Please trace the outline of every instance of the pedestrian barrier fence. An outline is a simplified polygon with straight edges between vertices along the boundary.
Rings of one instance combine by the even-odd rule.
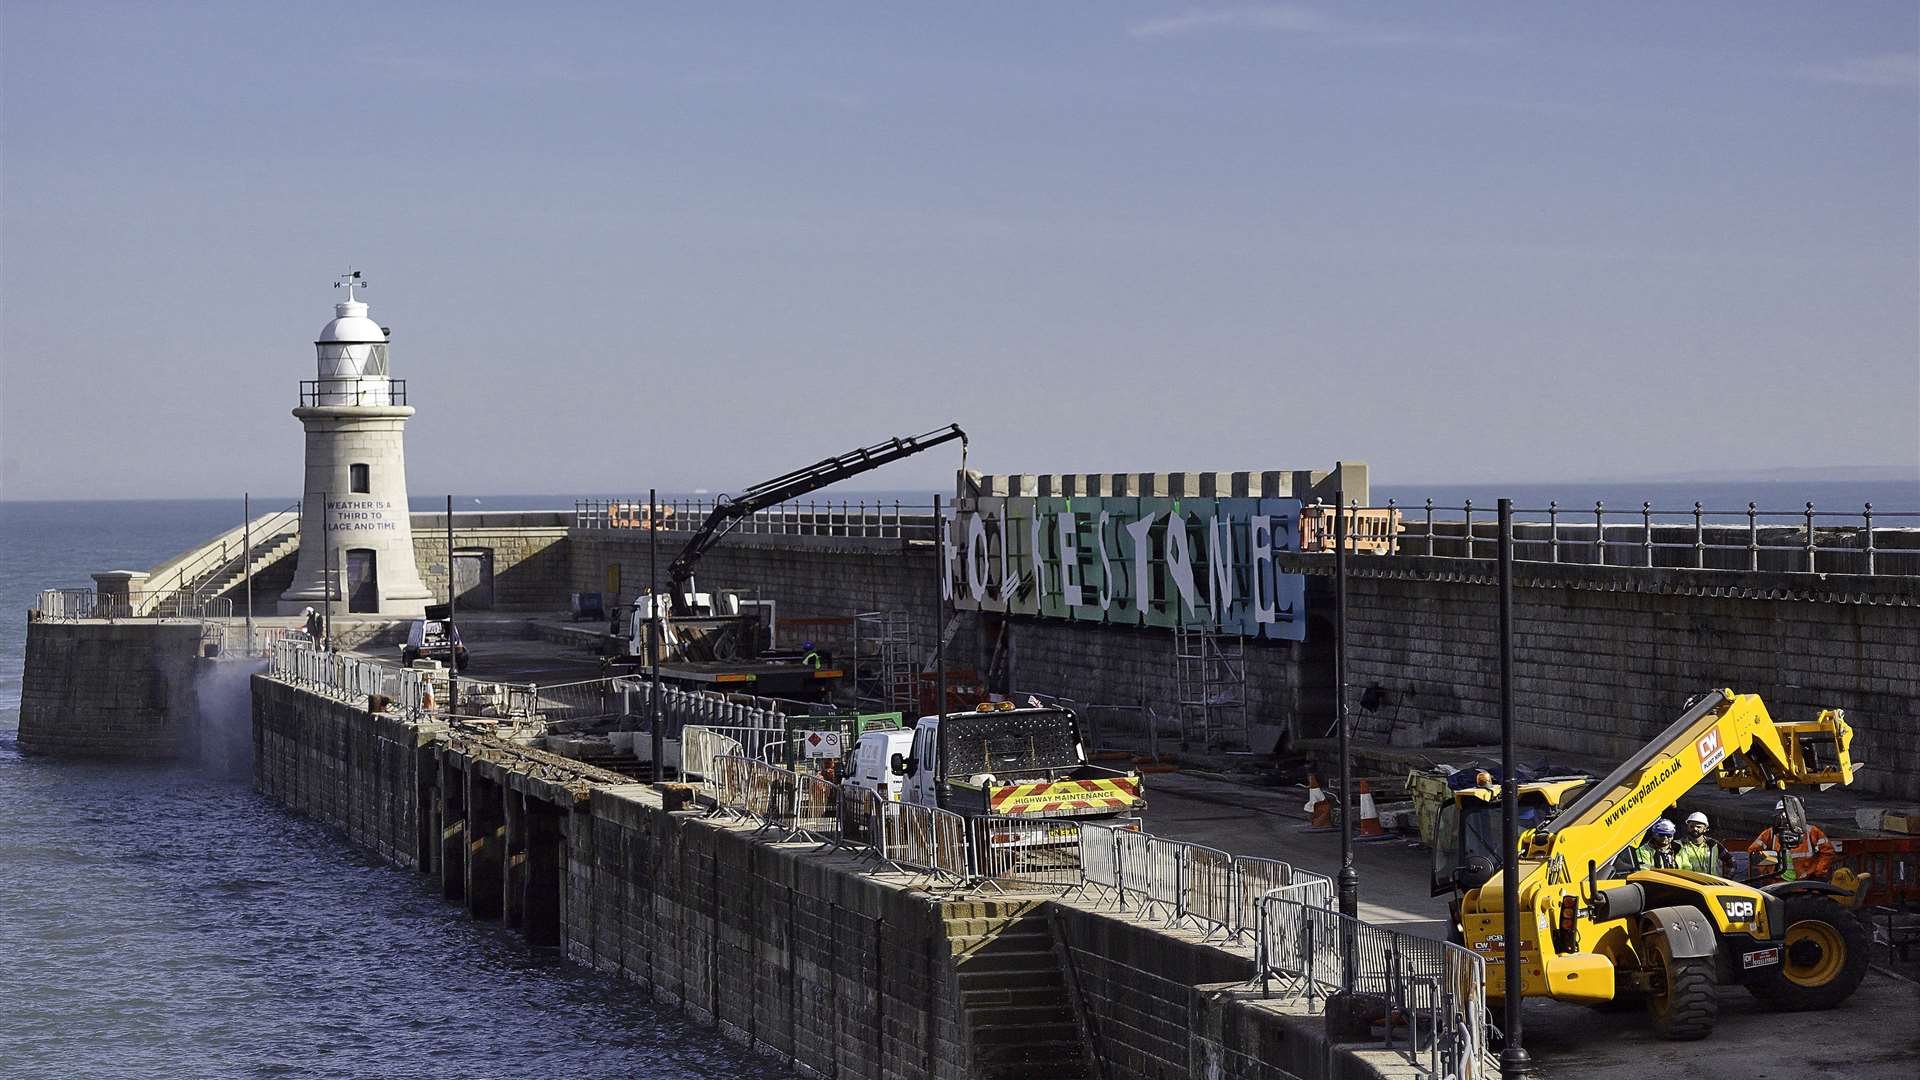
[[[971,820],[972,876],[992,882],[1065,889],[1079,888],[1084,882],[1083,838],[1087,836],[1080,823],[1069,820],[983,815]],[[1110,853],[1112,842],[1107,830],[1093,829],[1095,847],[1104,843]]]
[[[746,757],[745,749],[739,740],[719,730],[701,725],[686,725],[681,729],[683,778],[697,778],[704,781],[713,781],[717,776],[716,761],[727,756]]]
[[[823,842],[832,842],[837,836],[840,824],[839,805],[841,794],[841,787],[816,775],[779,770],[793,778],[793,811],[790,827],[798,832],[804,832]]]
[[[534,687],[532,711],[548,721],[588,719],[624,715],[631,704],[628,685],[630,679],[614,677],[538,686]]]
[[[901,867],[926,872],[937,878],[963,883],[971,877],[971,871],[965,821],[960,815],[939,808],[883,800],[877,804],[881,812],[871,828],[878,841],[876,847],[883,859]]]
[[[1294,871],[1296,881],[1277,890],[1282,898],[1330,911],[1334,906],[1334,885],[1332,879],[1316,874]]]
[[[1275,892],[1259,900],[1261,923],[1256,956],[1263,992],[1271,997],[1277,982],[1282,996],[1304,998],[1311,1013],[1325,1011],[1332,996],[1345,992],[1373,1006],[1354,1011],[1384,1015],[1382,1046],[1403,1053],[1410,1064],[1435,1077],[1450,1080],[1483,1080],[1497,1071],[1490,1057],[1485,992],[1485,960],[1466,948],[1370,925],[1327,909],[1286,899]]]
[[[876,850],[876,823],[881,813],[882,798],[873,789],[841,787],[838,808],[839,822],[837,838],[842,845],[855,847],[862,846]]]
[[[1233,858],[1229,853],[1200,845],[1182,844],[1177,863],[1180,884],[1175,914],[1177,920],[1195,922],[1206,928],[1209,935],[1216,929],[1226,932],[1231,930],[1233,917]]]
[[[416,716],[425,711],[429,685],[423,674],[362,657],[319,649],[297,640],[283,639],[274,643],[269,670],[270,677],[341,700],[364,705],[370,696],[383,695],[407,715]]]
[[[1122,885],[1119,835],[1131,831],[1090,823],[1081,823],[1081,853],[1083,872],[1083,885],[1100,890],[1102,895],[1116,894]]]

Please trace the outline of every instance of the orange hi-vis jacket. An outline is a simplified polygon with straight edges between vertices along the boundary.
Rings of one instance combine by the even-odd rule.
[[[1816,826],[1810,824],[1796,843],[1782,851],[1782,840],[1771,827],[1762,831],[1747,848],[1749,855],[1756,855],[1764,851],[1772,851],[1782,856],[1782,875],[1789,878],[1826,878],[1836,860],[1836,849],[1831,840]]]

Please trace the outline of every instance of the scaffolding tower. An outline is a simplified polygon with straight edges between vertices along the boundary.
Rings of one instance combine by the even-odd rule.
[[[1176,699],[1182,746],[1197,746],[1209,750],[1244,749],[1248,743],[1248,717],[1245,640],[1242,634],[1222,632],[1208,625],[1177,625],[1174,629],[1176,669]]]
[[[918,661],[910,613],[899,611],[857,613],[854,624],[854,684],[857,703],[862,707],[872,707],[877,711],[910,711],[915,708]]]

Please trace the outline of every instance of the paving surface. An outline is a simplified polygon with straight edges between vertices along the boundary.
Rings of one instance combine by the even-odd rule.
[[[1524,1044],[1535,1054],[1539,1076],[1610,1080],[1714,1075],[1749,1080],[1835,1075],[1872,1080],[1910,1080],[1920,1073],[1919,985],[1875,971],[1845,1005],[1828,1012],[1785,1014],[1765,1011],[1741,988],[1722,990],[1719,1023],[1710,1039],[1693,1043],[1672,1043],[1655,1036],[1641,1010],[1606,1011],[1555,1002],[1529,1001],[1524,1018]],[[1147,777],[1147,829],[1157,835],[1213,846],[1237,854],[1277,858],[1331,877],[1339,870],[1338,834],[1307,832],[1298,794],[1176,774],[1154,774]],[[1445,936],[1446,899],[1430,895],[1430,853],[1403,840],[1354,845],[1363,920],[1436,939]]]

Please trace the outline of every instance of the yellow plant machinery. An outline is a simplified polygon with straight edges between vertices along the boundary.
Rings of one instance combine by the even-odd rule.
[[[1850,890],[1827,882],[1799,879],[1758,888],[1711,875],[1674,869],[1626,869],[1613,866],[1684,793],[1709,776],[1727,790],[1825,788],[1852,782],[1851,731],[1840,710],[1823,710],[1813,721],[1775,722],[1758,696],[1719,689],[1698,698],[1670,728],[1597,783],[1583,778],[1528,784],[1520,790],[1518,935],[1504,925],[1498,788],[1490,783],[1456,792],[1436,831],[1434,892],[1453,892],[1456,939],[1486,958],[1488,996],[1505,997],[1504,948],[1518,936],[1524,994],[1592,1004],[1643,998],[1658,1031],[1672,1039],[1694,1039],[1709,1035],[1717,1015],[1716,986],[1741,984],[1771,1007],[1788,1010],[1831,1008],[1847,998],[1866,974],[1869,932],[1840,901]],[[1796,797],[1785,796],[1789,815],[1804,828],[1804,812]]]

